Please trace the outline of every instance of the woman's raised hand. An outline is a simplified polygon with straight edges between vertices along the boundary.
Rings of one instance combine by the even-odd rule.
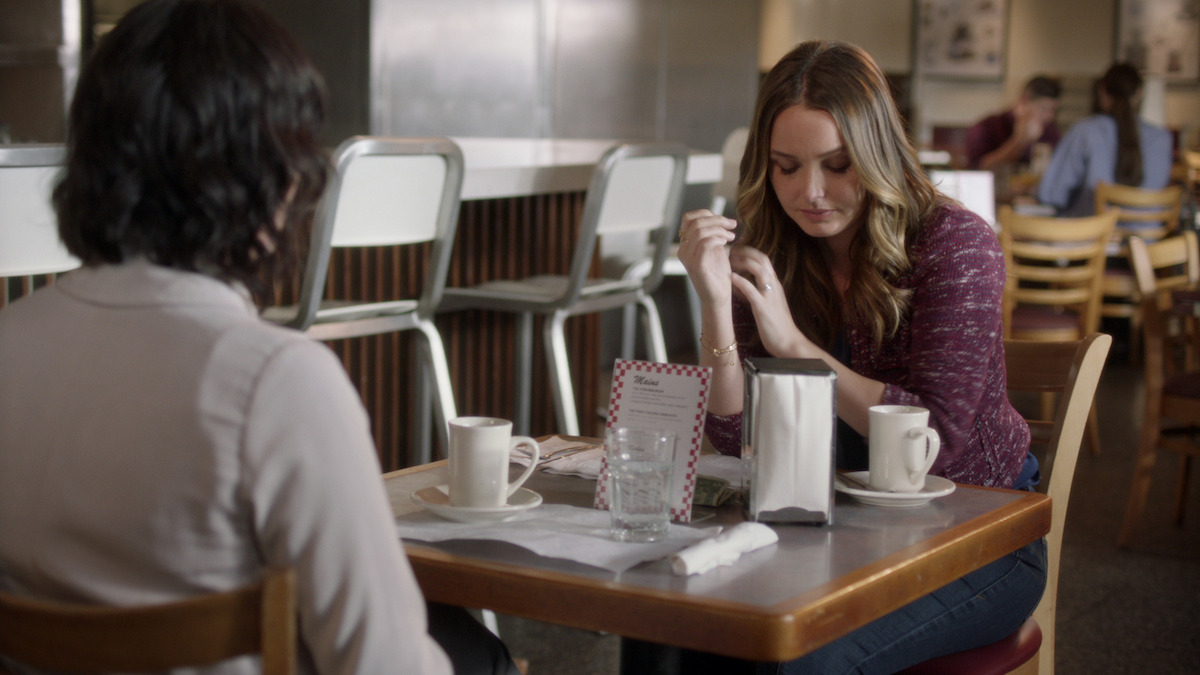
[[[786,294],[769,258],[759,250],[748,247],[736,247],[730,254],[732,286],[751,306],[763,345],[771,355],[778,357],[800,358],[810,356],[814,346],[797,326],[790,311]]]
[[[686,270],[702,302],[728,305],[732,294],[731,278],[732,274],[727,246],[734,240],[736,221],[716,214],[706,208],[685,213],[680,228],[680,246],[678,255]]]

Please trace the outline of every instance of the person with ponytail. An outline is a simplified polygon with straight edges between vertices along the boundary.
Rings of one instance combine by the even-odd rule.
[[[1117,63],[1109,68],[1098,84],[1096,93],[1101,111],[1074,124],[1055,151],[1039,185],[1038,198],[1042,203],[1054,206],[1060,216],[1078,217],[1094,214],[1094,187],[1102,182],[1159,190],[1168,185],[1172,161],[1173,141],[1170,132],[1140,119],[1138,113],[1142,95],[1142,79],[1135,67],[1126,63]]]
[[[962,483],[1009,488],[1029,488],[1037,479],[1027,423],[1007,400],[1001,302],[1005,278],[1003,255],[994,232],[982,218],[937,191],[924,173],[905,131],[885,76],[868,53],[849,43],[805,41],[780,60],[763,81],[739,172],[737,221],[703,208],[683,215],[679,255],[701,300],[700,364],[713,370],[705,431],[715,448],[726,454],[740,454],[745,357],[820,358],[837,372],[838,465],[846,469],[865,470],[869,406],[902,404],[926,407],[943,443],[932,472]],[[1016,630],[1041,599],[1046,577],[1044,540],[1038,540],[793,662],[756,664],[758,673],[891,673],[934,657],[991,643]],[[744,669],[711,655],[685,652],[683,673],[738,672]]]

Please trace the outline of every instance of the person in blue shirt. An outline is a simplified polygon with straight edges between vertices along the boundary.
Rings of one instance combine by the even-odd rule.
[[[1142,95],[1142,79],[1135,67],[1125,63],[1117,63],[1110,67],[1098,84],[1097,93],[1101,112],[1085,118],[1072,126],[1056,149],[1039,185],[1037,196],[1042,203],[1054,206],[1060,216],[1080,217],[1094,214],[1094,187],[1100,182],[1115,183],[1150,189],[1161,189],[1167,186],[1172,162],[1173,140],[1170,132],[1139,119],[1138,110]]]

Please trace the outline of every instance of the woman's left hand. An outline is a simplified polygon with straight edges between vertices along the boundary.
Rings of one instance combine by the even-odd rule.
[[[791,314],[786,295],[768,257],[757,249],[738,246],[730,252],[730,263],[733,270],[732,281],[734,289],[748,301],[754,314],[760,339],[769,353],[777,357],[803,358],[811,356],[815,347],[796,325]]]

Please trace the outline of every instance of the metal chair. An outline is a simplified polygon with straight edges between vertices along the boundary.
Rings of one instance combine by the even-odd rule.
[[[1200,371],[1196,364],[1196,315],[1194,304],[1199,301],[1200,263],[1196,232],[1186,231],[1180,235],[1149,244],[1138,237],[1129,238],[1129,252],[1142,302],[1145,360],[1144,364],[1145,410],[1130,495],[1118,541],[1120,547],[1128,546],[1134,538],[1150,487],[1158,449],[1164,448],[1180,456],[1180,472],[1176,490],[1175,521],[1181,523],[1192,457],[1200,457],[1200,440],[1196,435],[1200,426]],[[1181,289],[1191,290],[1194,297],[1175,304],[1172,294]]]
[[[1138,236],[1148,241],[1157,241],[1177,232],[1182,201],[1182,187],[1176,185],[1160,190],[1151,190],[1117,184],[1101,183],[1095,187],[1095,211],[1100,213],[1107,209],[1116,209],[1120,215],[1109,255],[1117,264],[1106,270],[1102,291],[1101,316],[1129,320],[1131,356],[1136,362],[1141,336],[1141,315],[1136,281],[1129,265],[1126,241],[1130,236]]]
[[[255,584],[229,592],[208,594],[162,605],[131,607],[106,607],[42,601],[0,593],[0,654],[9,660],[39,670],[76,673],[149,672],[191,666],[203,666],[239,656],[261,654],[263,675],[288,675],[296,671],[296,612],[294,604],[294,574],[288,568],[272,568]]]
[[[736,214],[737,193],[741,161],[744,155],[749,136],[749,127],[738,127],[728,134],[722,146],[722,172],[721,179],[713,186],[710,210],[720,215]]]
[[[53,185],[65,159],[65,147],[57,144],[30,144],[26,145],[0,145],[0,257],[0,307],[16,296],[31,292],[35,284],[34,277],[61,273],[78,267],[81,262],[66,251],[58,236],[57,218],[50,201]]]
[[[736,203],[739,166],[748,138],[749,131],[747,127],[740,127],[731,132],[724,141],[722,151],[722,177],[712,188],[710,210],[720,215],[725,215],[736,208]],[[684,277],[693,342],[698,342],[701,330],[700,323],[701,308],[699,299],[682,263],[678,258],[679,244],[673,244],[663,266],[663,275]],[[621,355],[625,358],[633,358],[636,328],[634,306],[630,305],[623,309]],[[649,275],[653,264],[653,246],[645,256],[626,266],[622,279],[628,281],[644,279]]]
[[[516,280],[496,280],[470,287],[446,288],[441,310],[483,309],[517,314],[515,432],[530,434],[533,315],[544,315],[543,333],[559,432],[578,436],[580,429],[563,328],[566,318],[636,305],[641,311],[647,335],[647,350],[651,360],[666,361],[666,351],[659,314],[651,294],[660,284],[672,237],[677,226],[687,165],[688,148],[675,143],[623,144],[608,150],[598,162],[588,189],[568,276],[545,275]],[[641,279],[589,278],[599,236],[614,235],[649,236],[653,246],[652,266]]]
[[[1052,418],[1033,417],[1028,420],[1036,438],[1046,438],[1046,451],[1041,467],[1043,479],[1040,487],[1051,497],[1053,506],[1050,531],[1046,536],[1048,561],[1046,590],[1032,617],[1014,633],[992,644],[936,658],[903,671],[907,675],[998,675],[1002,673],[1053,673],[1057,590],[1063,531],[1073,477],[1085,427],[1112,338],[1103,333],[1092,333],[1079,341],[1057,342],[1005,340],[1008,392],[1054,393],[1060,399]]]
[[[333,340],[412,330],[420,334],[420,367],[414,374],[411,463],[425,463],[431,459],[432,437],[429,428],[429,402],[432,397],[439,422],[438,435],[443,447],[447,447],[447,422],[457,416],[445,347],[432,319],[442,298],[458,219],[464,165],[461,151],[452,140],[441,138],[389,138],[358,136],[344,141],[335,152],[337,171],[326,192],[313,227],[307,263],[296,307],[269,308],[263,316],[298,329],[319,340]],[[331,249],[339,247],[381,247],[427,243],[432,243],[420,298],[369,302],[324,299]],[[433,386],[433,397],[426,394],[429,379]]]

